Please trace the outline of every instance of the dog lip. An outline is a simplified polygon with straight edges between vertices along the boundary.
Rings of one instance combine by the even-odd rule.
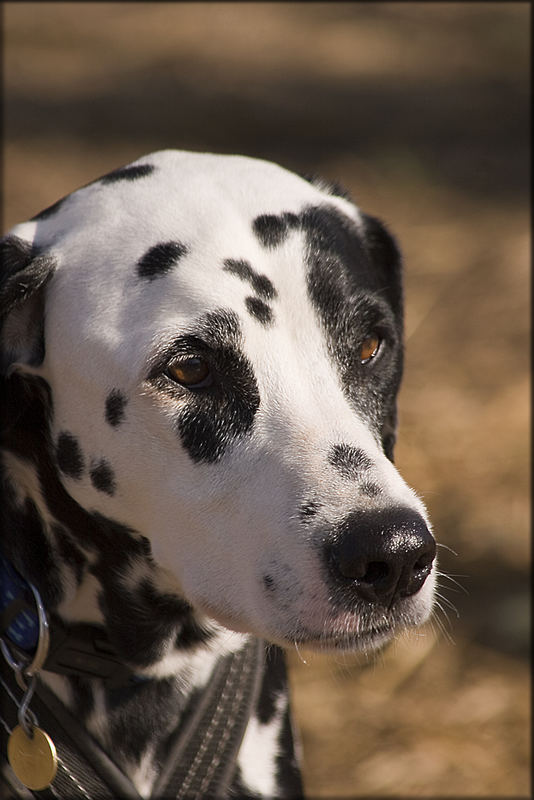
[[[374,648],[386,643],[394,633],[395,629],[395,625],[383,625],[385,626],[371,627],[362,631],[335,632],[322,634],[309,631],[302,632],[292,639],[296,645],[315,647],[325,649],[331,648],[336,649],[342,649],[350,651],[354,651],[368,647]]]

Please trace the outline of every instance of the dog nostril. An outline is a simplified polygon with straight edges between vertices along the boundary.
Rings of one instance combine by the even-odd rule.
[[[345,581],[350,581],[356,592],[366,600],[375,601],[388,594],[394,589],[397,582],[397,576],[389,564],[384,561],[368,561],[364,558],[355,558],[350,547],[344,547],[342,552],[334,552],[333,557],[334,568]]]
[[[428,552],[418,559],[414,565],[411,572],[408,576],[404,586],[401,589],[400,595],[405,597],[413,595],[421,588],[431,571],[432,565],[435,555],[435,553]]]
[[[386,578],[389,572],[388,565],[384,562],[371,562],[367,565],[367,569],[361,578],[362,582],[370,584],[375,583]]]
[[[432,549],[422,555],[416,562],[413,567],[414,571],[424,570],[431,567],[433,561],[435,556],[435,551]]]

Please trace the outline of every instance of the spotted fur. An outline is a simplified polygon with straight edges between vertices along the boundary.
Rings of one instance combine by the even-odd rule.
[[[2,242],[1,349],[3,412],[3,547],[16,568],[39,588],[52,621],[100,624],[121,659],[143,680],[131,688],[111,688],[97,679],[43,677],[147,798],[159,774],[171,733],[179,726],[186,704],[202,690],[219,660],[253,635],[267,640],[265,681],[236,760],[231,796],[296,798],[301,792],[290,719],[282,645],[368,650],[388,640],[398,629],[423,622],[430,614],[435,570],[430,527],[423,504],[391,464],[396,430],[396,396],[402,373],[402,297],[400,256],[395,241],[378,220],[361,213],[337,187],[303,179],[275,165],[242,157],[166,151],[149,155],[78,190],[11,231]],[[207,365],[207,380],[195,387],[180,382],[171,367],[189,359]],[[359,348],[372,331],[382,342],[377,357],[363,364]],[[395,535],[414,556],[396,573]]]

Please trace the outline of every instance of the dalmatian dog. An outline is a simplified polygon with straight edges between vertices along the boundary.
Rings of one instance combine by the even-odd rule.
[[[282,648],[370,651],[430,616],[433,601],[436,547],[424,505],[395,469],[396,399],[402,372],[402,319],[401,257],[393,237],[377,219],[361,212],[341,190],[258,159],[167,150],[148,155],[85,186],[9,232],[3,239],[1,361],[4,400],[2,552],[12,568],[39,592],[52,630],[97,629],[135,680],[126,686],[45,664],[37,677],[144,798],[157,795],[170,738],[191,716],[190,699],[200,702],[217,664],[252,642],[260,642],[261,678],[237,746],[225,770],[224,797],[298,797],[302,792],[287,700]],[[189,796],[191,776],[168,796]],[[51,784],[55,797],[71,796]]]

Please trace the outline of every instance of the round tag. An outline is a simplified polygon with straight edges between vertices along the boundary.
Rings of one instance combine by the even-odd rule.
[[[57,772],[57,757],[55,745],[48,735],[38,727],[33,728],[33,738],[28,737],[23,729],[19,724],[11,733],[8,740],[8,760],[17,778],[28,788],[34,790],[41,790],[47,788],[52,782]]]

